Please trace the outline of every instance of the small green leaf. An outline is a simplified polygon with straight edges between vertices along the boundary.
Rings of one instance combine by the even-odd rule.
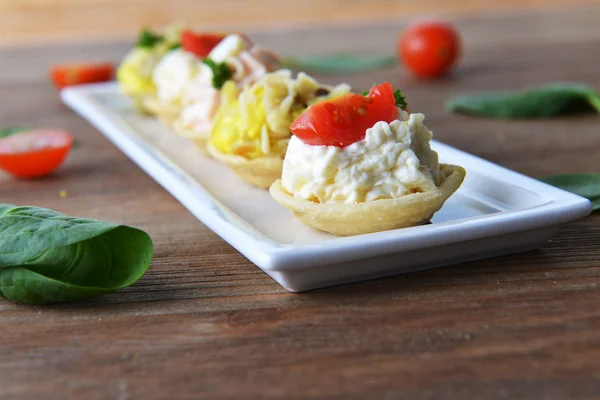
[[[600,97],[587,85],[575,83],[553,83],[541,87],[519,92],[507,92],[503,91],[463,95],[452,98],[445,105],[450,112],[477,116],[504,119],[543,118],[561,115],[569,113],[595,110],[600,113]]]
[[[400,90],[396,90],[394,93],[395,102],[396,106],[402,108],[402,109],[406,109],[408,106],[405,98]]]
[[[27,128],[21,127],[5,127],[7,128],[0,129],[0,139],[6,137],[10,136],[14,134],[22,132],[27,131]]]
[[[396,90],[394,93],[395,105],[405,110],[408,106],[405,98],[400,90]],[[370,92],[366,90],[361,92],[362,97],[363,96],[367,96]]]
[[[551,185],[587,198],[592,202],[593,210],[597,210],[600,209],[600,173],[572,173],[568,174],[563,174],[553,175],[541,178],[540,180]]]
[[[84,299],[126,287],[134,283],[145,273],[151,262],[153,249],[152,240],[146,233],[138,229],[108,222],[69,217],[55,211],[36,207],[19,207],[8,204],[0,204],[0,296],[12,301],[30,304],[46,304]]]
[[[181,43],[179,42],[175,42],[168,47],[168,51],[172,51],[181,48]]]
[[[217,63],[207,57],[201,61],[205,64],[210,67],[213,73],[212,83],[214,88],[219,89],[229,80],[233,77],[233,73],[227,64],[223,62],[221,63]]]
[[[288,68],[297,68],[310,72],[326,74],[331,73],[352,73],[371,70],[385,69],[395,66],[398,62],[396,56],[384,55],[386,56],[370,56],[347,54],[335,54],[333,55],[308,57],[302,58],[287,58],[283,60],[283,67]]]
[[[158,43],[164,40],[163,36],[159,34],[156,34],[149,29],[145,27],[140,33],[138,38],[137,47],[150,48],[154,47]]]

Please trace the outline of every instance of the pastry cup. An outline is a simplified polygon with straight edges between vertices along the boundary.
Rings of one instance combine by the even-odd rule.
[[[198,132],[184,127],[178,118],[177,120],[173,121],[172,126],[175,131],[178,135],[190,140],[204,153],[208,154],[207,147],[207,143],[210,135],[210,131],[202,132]]]
[[[270,189],[270,193],[274,199],[292,212],[305,225],[340,236],[347,236],[363,234],[420,225],[429,221],[435,212],[439,210],[447,199],[459,188],[467,172],[461,167],[452,165],[442,164],[440,167],[446,178],[436,189],[425,192],[410,194],[396,199],[385,199],[353,204],[319,203],[294,197],[283,189],[280,179],[273,183]]]
[[[167,105],[159,101],[155,96],[144,98],[143,103],[144,108],[150,113],[158,118],[162,121],[167,125],[172,127],[175,120],[179,115],[181,111],[180,107],[171,105]]]
[[[254,159],[250,159],[237,155],[225,154],[221,152],[209,143],[205,146],[212,157],[228,166],[239,176],[248,183],[263,189],[268,189],[281,175],[284,160],[280,157],[263,157]]]
[[[138,95],[128,94],[128,98],[129,96],[133,102],[135,108],[138,113],[145,115],[152,115],[152,111],[147,108],[145,104],[146,98],[149,96],[145,95]]]

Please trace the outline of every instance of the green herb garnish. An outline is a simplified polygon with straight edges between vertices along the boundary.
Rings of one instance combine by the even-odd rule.
[[[400,90],[396,90],[394,93],[395,102],[396,106],[401,108],[403,109],[407,108],[407,103],[405,98]]]
[[[453,98],[447,102],[446,107],[451,112],[491,118],[506,119],[539,118],[550,117],[575,112],[581,112],[593,110],[600,112],[600,95],[587,85],[574,83],[554,83],[537,88],[520,92],[493,92],[460,96]]]
[[[164,36],[157,34],[153,33],[150,29],[146,28],[140,32],[138,39],[137,47],[147,48],[151,48],[160,42],[164,40]]]
[[[8,204],[0,204],[0,296],[12,301],[33,304],[45,304],[78,300],[100,295],[129,286],[135,282],[145,273],[151,262],[153,250],[152,240],[146,233],[135,228],[107,222],[69,217],[53,210],[35,207],[19,207]]]
[[[394,93],[395,105],[403,109],[407,108],[407,103],[405,98],[400,90],[396,90]],[[361,92],[362,97],[363,96],[367,96],[370,92],[365,90]]]
[[[179,42],[177,42],[172,44],[168,47],[168,51],[172,51],[181,48],[181,43]]]
[[[569,174],[565,174],[553,175],[541,178],[540,180],[551,185],[587,198],[592,202],[592,210],[600,210],[600,173],[571,173]]]
[[[214,88],[219,89],[225,84],[225,82],[231,79],[233,74],[227,64],[223,62],[221,63],[217,63],[207,57],[201,61],[205,64],[210,67],[213,73],[212,83]]]
[[[23,127],[5,127],[7,128],[0,129],[0,139],[6,137],[22,132],[27,131],[27,129]]]

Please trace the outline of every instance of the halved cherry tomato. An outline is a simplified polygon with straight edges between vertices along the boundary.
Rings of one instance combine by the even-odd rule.
[[[76,64],[58,65],[51,68],[50,75],[51,79],[56,87],[60,89],[69,86],[83,84],[109,81],[113,79],[114,73],[114,65],[111,63],[85,63],[83,64]]]
[[[419,77],[426,78],[434,78],[443,75],[451,69],[460,55],[461,47],[459,34],[453,26],[447,23],[439,21],[426,21],[410,25],[402,34],[399,39],[398,46],[398,53],[401,63],[414,74]]]
[[[398,113],[395,103],[394,93],[390,83],[386,82],[372,87],[367,96],[351,93],[335,98],[316,103],[307,108],[290,127],[291,132],[305,143],[311,145],[323,145],[343,147],[364,139],[367,129],[371,128],[375,123],[381,121],[390,122],[396,119]]]
[[[181,45],[184,50],[194,54],[201,58],[207,57],[213,48],[217,46],[223,39],[227,35],[218,33],[196,33],[191,30],[184,30],[181,35]]]
[[[23,178],[31,178],[43,176],[49,174],[60,166],[66,157],[73,144],[73,138],[67,131],[44,129],[19,133],[0,139],[0,167],[16,177]]]

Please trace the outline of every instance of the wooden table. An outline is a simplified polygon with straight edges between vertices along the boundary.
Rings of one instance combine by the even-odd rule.
[[[118,221],[145,229],[155,239],[155,259],[149,272],[135,286],[84,303],[50,307],[28,307],[0,301],[0,399],[114,399],[237,398],[444,399],[510,398],[545,399],[600,398],[600,217],[595,215],[569,225],[538,251],[300,294],[289,294],[197,220],[97,132],[62,104],[44,76],[48,64],[77,58],[118,59],[128,47],[122,44],[0,50],[0,125],[57,126],[74,132],[79,143],[64,168],[54,176],[37,181],[18,181],[0,175],[0,199],[5,202],[53,208],[74,215]],[[541,121],[502,122],[447,115],[441,105],[453,94],[470,90],[523,87],[558,80],[585,81],[600,88],[600,9],[591,8],[553,13],[472,18],[457,22],[465,38],[466,52],[458,72],[446,80],[420,83],[406,76],[400,69],[322,79],[331,82],[343,79],[361,89],[386,78],[404,89],[413,110],[423,111],[439,140],[531,176],[570,171],[600,171],[600,117],[593,115]],[[401,23],[375,26],[256,36],[258,40],[288,55],[293,48],[299,53],[322,53],[332,49],[389,52]]]

